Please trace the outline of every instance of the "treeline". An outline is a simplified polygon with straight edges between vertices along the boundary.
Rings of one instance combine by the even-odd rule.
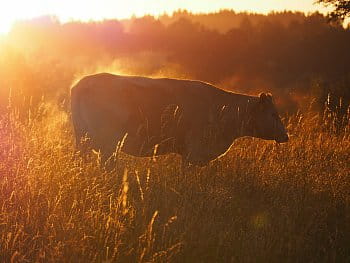
[[[284,12],[265,15],[241,13],[225,10],[217,13],[196,15],[181,10],[172,16],[163,15],[157,19],[150,16],[121,21],[111,20],[100,22],[73,22],[61,24],[56,18],[44,17],[28,21],[17,22],[2,45],[3,52],[0,51],[0,85],[7,86],[22,85],[24,93],[30,93],[35,88],[37,94],[54,94],[65,97],[74,78],[83,72],[102,71],[117,67],[120,72],[132,74],[192,78],[210,82],[226,89],[249,93],[268,91],[280,94],[291,94],[299,97],[309,95],[317,99],[317,105],[322,105],[330,93],[335,102],[342,98],[343,107],[350,100],[350,29],[337,25],[330,25],[325,17],[318,13],[307,15],[300,13]]]
[[[242,21],[248,19],[254,26],[262,22],[267,21],[271,23],[280,23],[284,25],[287,25],[294,21],[302,22],[305,18],[305,14],[301,12],[292,12],[288,11],[282,12],[271,12],[268,16],[261,14],[255,13],[251,13],[243,12],[237,13],[231,10],[222,10],[216,13],[209,13],[193,14],[185,10],[179,10],[170,15],[166,14],[162,15],[158,18],[163,24],[167,26],[175,22],[180,19],[186,19],[194,23],[198,23],[209,29],[216,30],[221,33],[225,33],[233,28],[237,28],[241,25]],[[128,30],[130,26],[137,18],[134,18],[121,21],[125,29]]]

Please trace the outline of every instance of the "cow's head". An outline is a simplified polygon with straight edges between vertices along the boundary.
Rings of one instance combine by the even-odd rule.
[[[249,117],[248,124],[249,129],[252,136],[268,140],[274,140],[279,143],[287,142],[289,138],[285,128],[280,118],[275,105],[272,98],[271,94],[261,93],[257,101],[254,105]]]

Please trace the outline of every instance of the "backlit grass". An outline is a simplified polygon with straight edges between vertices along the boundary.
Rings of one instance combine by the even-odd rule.
[[[212,262],[345,262],[350,260],[350,136],[349,127],[340,130],[334,129],[331,115],[328,119],[315,114],[300,114],[285,120],[292,138],[288,143],[279,145],[258,139],[244,138],[237,140],[227,154],[203,168],[192,167],[181,174],[180,158],[175,155],[163,156],[156,158],[135,158],[120,154],[115,171],[105,171],[99,164],[99,157],[93,153],[83,159],[74,151],[74,140],[69,114],[47,103],[43,103],[35,113],[19,114],[13,109],[1,116],[0,129],[0,262]]]

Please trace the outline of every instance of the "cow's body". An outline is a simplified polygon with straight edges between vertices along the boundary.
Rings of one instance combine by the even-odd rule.
[[[242,136],[253,136],[268,139],[277,139],[275,134],[259,136],[252,126],[252,117],[261,98],[227,92],[205,83],[196,81],[169,79],[155,79],[142,77],[120,76],[103,73],[83,78],[72,90],[72,114],[76,137],[78,143],[86,135],[91,139],[92,147],[100,151],[106,159],[115,151],[117,143],[124,138],[123,152],[136,156],[151,156],[155,154],[177,153],[190,162],[201,165],[210,161],[225,153],[235,139]],[[287,136],[282,124],[282,130],[278,136]]]

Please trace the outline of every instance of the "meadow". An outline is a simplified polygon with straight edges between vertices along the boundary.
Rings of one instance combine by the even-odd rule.
[[[147,16],[124,21],[82,22],[62,23],[49,17],[19,22],[7,36],[0,38],[0,262],[350,262],[350,97],[349,50],[350,28],[329,25],[323,15],[286,12],[263,15],[226,11],[205,15],[195,15],[185,12],[158,19]],[[261,92],[272,92],[277,100],[282,98],[278,106],[290,137],[289,143],[282,144],[251,138],[237,139],[227,153],[203,168],[194,166],[182,172],[180,156],[170,155],[148,158],[137,158],[118,152],[115,169],[106,171],[97,152],[91,151],[85,157],[76,152],[70,109],[70,88],[81,76],[102,71],[125,74],[197,79],[209,82],[228,90],[255,95]]]
[[[107,171],[101,166],[98,154],[93,152],[83,159],[75,150],[69,111],[43,100],[36,109],[30,109],[26,115],[10,105],[7,115],[3,114],[0,124],[0,262],[7,262],[343,262],[350,261],[350,192],[350,133],[348,124],[340,130],[335,127],[336,116],[330,112],[297,114],[284,119],[291,136],[289,143],[277,145],[273,142],[250,138],[243,138],[235,141],[228,153],[203,168],[193,166],[182,175],[180,159],[176,154],[151,158],[136,158],[119,153],[115,170]]]

